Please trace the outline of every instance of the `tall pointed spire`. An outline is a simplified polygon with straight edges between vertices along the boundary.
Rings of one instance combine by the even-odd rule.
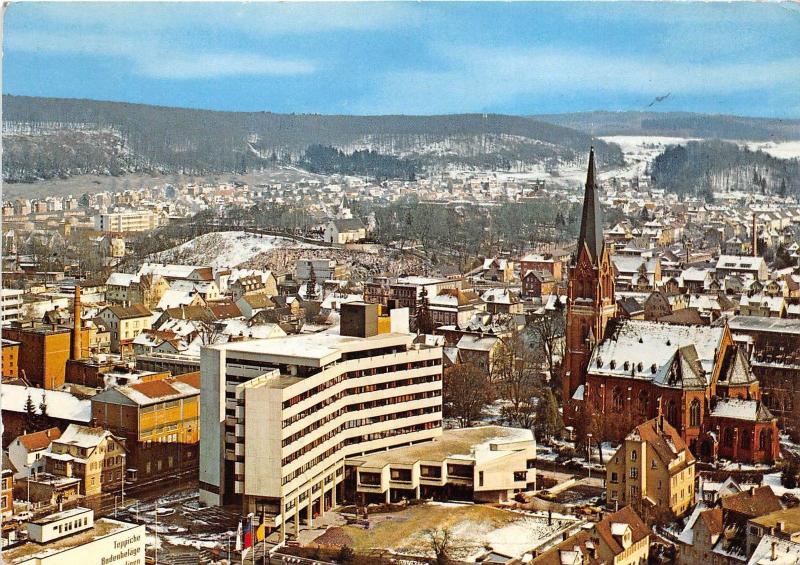
[[[578,253],[585,244],[588,250],[593,263],[597,263],[602,253],[604,243],[603,234],[603,224],[599,196],[599,189],[596,182],[594,147],[590,151],[588,168],[579,238],[578,243]]]

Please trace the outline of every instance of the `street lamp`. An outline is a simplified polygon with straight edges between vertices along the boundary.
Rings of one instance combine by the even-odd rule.
[[[587,451],[588,473],[588,478],[590,481],[591,477],[591,445],[592,433],[588,433],[587,436]]]

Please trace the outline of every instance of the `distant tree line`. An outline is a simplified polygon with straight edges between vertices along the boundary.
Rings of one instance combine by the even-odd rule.
[[[508,168],[516,161],[542,158],[541,147],[547,147],[547,154],[566,159],[571,155],[583,155],[593,143],[600,165],[622,164],[623,158],[619,146],[604,142],[585,133],[521,116],[467,114],[434,116],[343,116],[304,114],[276,114],[268,112],[223,112],[84,100],[41,98],[5,95],[3,99],[4,141],[3,175],[7,180],[26,182],[40,178],[52,178],[84,173],[115,174],[156,171],[188,174],[241,173],[298,160],[309,147],[316,145],[342,148],[352,146],[370,147],[371,139],[381,140],[382,153],[394,155],[407,142],[459,139],[470,140],[462,149],[470,153],[465,158],[478,160],[487,154],[489,162]],[[517,141],[497,146],[500,139]],[[405,175],[406,164],[396,173]]]
[[[370,150],[361,150],[348,153],[332,147],[319,145],[309,146],[296,164],[300,167],[314,173],[325,174],[338,174],[368,176],[379,180],[392,179],[400,179],[412,181],[416,179],[416,165],[413,161],[388,155],[381,154]]]
[[[651,174],[656,185],[680,194],[701,195],[710,198],[713,191],[749,191],[761,194],[774,194],[782,196],[800,193],[800,161],[779,159],[761,151],[752,151],[729,142],[713,140],[709,141],[690,141],[685,144],[671,146],[655,158],[652,165]]]

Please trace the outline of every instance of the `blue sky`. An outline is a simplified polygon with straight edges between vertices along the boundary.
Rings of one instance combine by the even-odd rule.
[[[596,3],[191,3],[30,3],[10,4],[4,18],[3,93],[112,100],[215,109],[355,114],[491,112],[525,114],[597,110],[644,110],[656,95],[671,95],[651,109],[800,118],[800,5],[781,3]]]

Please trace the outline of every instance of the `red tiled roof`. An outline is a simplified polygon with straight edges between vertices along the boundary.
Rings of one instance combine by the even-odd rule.
[[[27,452],[39,451],[47,448],[53,440],[58,440],[61,436],[60,428],[54,427],[48,429],[33,433],[22,435],[18,437],[19,441],[29,451]]]
[[[201,385],[201,375],[199,371],[174,376],[174,380],[182,382],[191,386],[199,390]]]
[[[130,388],[150,398],[158,398],[180,394],[179,392],[169,384],[161,379],[156,381],[144,382],[130,385]]]

